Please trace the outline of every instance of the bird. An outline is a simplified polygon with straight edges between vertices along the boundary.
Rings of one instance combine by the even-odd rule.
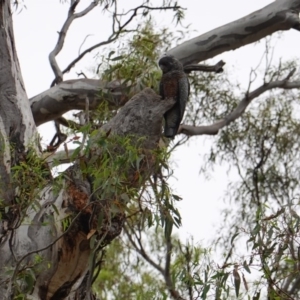
[[[160,82],[159,90],[160,96],[164,99],[173,98],[175,102],[174,106],[164,114],[165,125],[164,128],[164,136],[173,139],[177,133],[180,124],[184,114],[186,103],[188,100],[190,89],[189,81],[187,75],[184,71],[183,66],[178,59],[170,55],[166,55],[160,59],[158,63],[163,73]]]

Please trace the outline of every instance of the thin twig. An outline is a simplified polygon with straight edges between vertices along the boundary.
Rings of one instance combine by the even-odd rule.
[[[81,125],[71,120],[68,120],[63,117],[60,117],[55,120],[59,123],[59,124],[64,126],[68,128],[79,130],[81,127]]]
[[[78,53],[78,57],[80,54],[80,52],[82,47],[89,36],[92,36],[92,34],[90,34],[86,36],[83,41],[79,48]]]
[[[184,300],[184,298],[182,298],[178,291],[174,289],[174,283],[172,280],[170,272],[171,258],[172,250],[172,246],[171,237],[167,237],[166,240],[166,256],[165,269],[164,276],[167,287],[172,297],[177,300]]]
[[[132,238],[130,233],[128,231],[126,227],[126,225],[123,229],[127,236],[130,242],[134,248],[149,264],[157,270],[164,276],[164,269],[150,258],[145,251],[140,241],[139,242],[139,247]],[[128,227],[130,228],[129,224]],[[132,231],[134,230],[132,229],[131,229]]]
[[[142,9],[155,10],[170,10],[179,9],[182,7],[175,5],[176,6],[156,7],[150,7],[142,5],[130,10],[123,14],[117,14],[117,1],[114,1],[114,5],[115,5],[113,14],[112,23],[112,32],[106,41],[103,41],[94,45],[90,47],[84,51],[76,58],[72,61],[69,64],[62,72],[59,69],[54,71],[58,72],[58,75],[54,72],[56,76],[51,85],[51,87],[58,83],[57,79],[62,78],[63,74],[69,72],[75,65],[77,63],[88,53],[99,47],[112,43],[117,40],[122,33],[136,31],[134,30],[124,30],[127,26],[137,15],[138,10]],[[69,18],[74,18],[67,23],[68,18],[66,22],[68,25],[67,30],[74,19],[82,16],[88,13],[92,9],[97,5],[93,4],[100,1],[95,1],[86,9],[80,13],[75,14]],[[49,54],[51,55],[52,69],[54,67],[58,67],[55,60],[55,56],[59,53],[53,51]],[[118,18],[118,16],[126,15],[131,12],[131,16],[121,25],[120,21]],[[62,44],[65,39],[66,31],[64,31],[64,36],[62,40]],[[62,45],[61,46],[60,51],[62,47]]]
[[[54,73],[55,77],[54,83],[50,84],[52,86],[59,83],[63,81],[63,74],[64,74],[59,67],[55,57],[59,54],[63,47],[67,32],[69,29],[74,19],[79,18],[87,14],[88,13],[97,6],[99,0],[93,2],[85,9],[79,13],[75,14],[75,9],[79,2],[79,0],[75,1],[72,1],[70,5],[70,10],[69,8],[68,16],[59,33],[59,35],[58,40],[54,48],[50,53],[49,55],[49,59],[50,65]]]

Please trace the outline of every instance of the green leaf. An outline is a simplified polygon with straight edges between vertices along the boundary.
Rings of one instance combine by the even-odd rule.
[[[205,286],[202,293],[201,298],[202,299],[204,299],[205,300],[207,296],[207,294],[210,289],[210,284],[209,284]]]
[[[246,259],[243,264],[244,269],[250,274],[251,274],[251,272],[249,267],[246,261]]]
[[[235,233],[231,239],[231,243],[232,245],[234,240],[239,234],[239,232]]]
[[[258,291],[258,293],[257,291],[255,295],[254,295],[252,300],[259,300],[260,298],[260,291]]]
[[[110,51],[108,55],[108,59],[109,58],[116,52],[114,51]]]
[[[239,274],[237,270],[233,270],[234,282],[234,284],[236,296],[237,297],[239,296],[239,292],[241,281],[240,275]]]
[[[170,221],[167,217],[165,224],[165,237],[168,238],[170,237],[172,233],[173,223],[174,222]]]
[[[89,245],[90,243],[90,249],[94,249],[94,248],[96,244],[96,235],[93,235],[90,239],[89,243],[90,241]]]
[[[122,55],[115,57],[110,60],[112,61],[117,61],[122,59],[125,57]]]
[[[182,199],[183,198],[177,195],[173,194],[172,193],[172,197],[177,201],[181,201]]]

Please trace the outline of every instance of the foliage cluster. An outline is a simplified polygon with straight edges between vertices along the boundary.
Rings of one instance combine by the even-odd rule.
[[[297,232],[299,227],[299,213],[297,208],[299,203],[299,145],[298,141],[299,125],[299,117],[296,112],[299,106],[299,91],[288,91],[284,90],[271,92],[258,98],[242,117],[221,131],[219,135],[213,138],[211,148],[205,159],[202,173],[208,175],[217,164],[222,164],[228,167],[230,172],[235,174],[235,179],[228,187],[227,199],[234,204],[234,209],[224,211],[223,228],[216,238],[214,246],[223,252],[224,257],[219,264],[215,262],[220,260],[211,254],[210,249],[204,249],[190,242],[184,243],[175,237],[161,234],[158,228],[149,230],[136,216],[133,220],[129,215],[126,224],[125,235],[110,246],[107,252],[108,261],[104,264],[96,284],[95,289],[102,299],[121,297],[129,299],[167,299],[169,295],[160,290],[164,286],[172,294],[173,287],[181,296],[191,299],[237,299],[262,299],[267,295],[268,299],[298,299],[299,258],[299,241]],[[219,75],[209,74],[191,74],[192,96],[187,108],[186,121],[191,124],[208,124],[229,114],[239,103],[241,95],[237,94],[239,86],[231,83],[227,73]],[[284,79],[296,65],[293,61],[274,67],[268,66],[263,77],[264,82]],[[131,77],[123,70],[131,70],[131,65],[126,69],[126,55],[122,55],[116,68],[111,68],[113,76]],[[110,272],[108,276],[100,277],[112,267],[111,255],[117,260],[123,257],[129,258],[119,263],[117,273],[124,274],[125,281],[115,278],[115,272]],[[164,273],[170,239],[172,246],[172,255],[170,272],[172,288],[169,287]],[[111,282],[118,282],[117,292],[111,288]],[[148,86],[152,85],[152,77],[147,72]],[[136,73],[139,78],[144,78],[141,70]],[[183,138],[171,150],[187,140]],[[128,279],[133,285],[125,285]],[[141,256],[148,264],[141,262]],[[158,290],[151,289],[154,284]],[[121,243],[123,251],[119,253]]]

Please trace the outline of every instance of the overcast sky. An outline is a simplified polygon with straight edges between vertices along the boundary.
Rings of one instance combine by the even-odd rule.
[[[211,238],[214,232],[214,225],[219,224],[221,206],[224,207],[223,196],[227,186],[228,180],[225,167],[217,167],[210,182],[199,176],[199,171],[203,162],[202,156],[209,148],[210,142],[206,137],[192,137],[190,146],[183,146],[174,153],[173,158],[175,165],[175,176],[177,180],[172,181],[172,185],[178,194],[182,196],[183,200],[179,205],[183,220],[183,226],[180,232],[183,237],[193,235],[196,241],[202,241]],[[16,44],[23,77],[29,98],[48,89],[54,77],[48,61],[48,55],[55,45],[59,31],[67,15],[68,5],[61,4],[59,0],[25,0],[26,9],[14,14],[14,23]],[[178,2],[187,8],[184,24],[190,24],[191,33],[190,38],[242,17],[272,2],[265,0],[213,0],[207,1],[189,0]],[[74,22],[69,31],[63,51],[58,57],[58,62],[63,69],[76,56],[80,46],[87,35],[91,35],[84,45],[88,46],[105,39],[110,35],[109,19],[98,9],[96,9],[85,17]],[[222,58],[226,63],[225,67],[232,75],[232,80],[239,80],[244,88],[247,84],[251,67],[255,67],[259,62],[264,51],[264,41],[238,50],[225,53],[214,59],[215,62]],[[274,57],[275,63],[281,56],[285,59],[299,58],[299,32],[293,31],[287,31],[276,43],[276,49]],[[86,71],[96,64],[93,55],[89,55],[68,74],[65,79],[77,78],[76,72]],[[172,21],[172,13],[155,13],[155,20],[158,26],[167,26],[176,30],[175,25]],[[47,124],[40,127],[44,145],[48,143],[53,134],[53,124]],[[77,9],[79,10],[87,6],[91,1],[83,0]],[[128,3],[132,6],[140,1],[133,0],[120,2]],[[158,4],[163,1],[156,0],[152,2]]]

